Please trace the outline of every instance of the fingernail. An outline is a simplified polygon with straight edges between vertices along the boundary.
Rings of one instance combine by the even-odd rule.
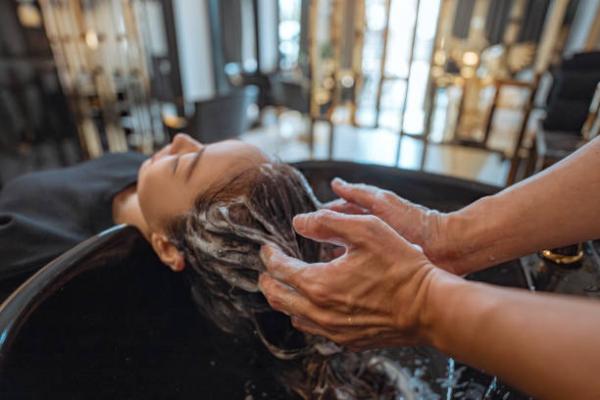
[[[332,183],[340,185],[347,185],[348,183],[346,181],[339,177],[337,177],[333,179]]]
[[[292,222],[295,229],[299,230],[303,229],[307,216],[307,214],[299,214],[294,217]]]
[[[264,244],[266,245],[261,246],[260,253],[260,258],[262,262],[266,265],[270,259],[271,255],[271,248],[268,244]]]

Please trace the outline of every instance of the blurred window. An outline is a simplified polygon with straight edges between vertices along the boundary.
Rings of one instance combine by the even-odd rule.
[[[426,89],[429,76],[429,66],[432,55],[440,5],[440,0],[420,0],[419,12],[417,16],[417,0],[391,0],[387,41],[386,59],[383,71],[384,76],[380,76],[384,45],[383,41],[386,23],[386,0],[366,0],[366,6],[364,42],[362,66],[363,84],[358,106],[358,115],[359,123],[369,126],[377,124],[383,127],[415,134],[422,134],[424,127]],[[378,88],[382,79],[379,120],[375,122]],[[413,29],[416,23],[416,36],[411,60],[411,49]],[[408,89],[405,106],[403,105],[405,93]],[[407,82],[410,64],[411,70],[410,77]],[[404,120],[401,110],[405,107]]]
[[[280,68],[283,70],[290,70],[295,68],[298,64],[300,49],[301,25],[301,0],[279,0],[279,10],[280,14],[279,29],[279,40]]]

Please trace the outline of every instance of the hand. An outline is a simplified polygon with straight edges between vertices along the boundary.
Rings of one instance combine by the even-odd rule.
[[[448,214],[438,212],[419,205],[414,204],[390,191],[366,184],[350,184],[337,177],[332,182],[332,189],[341,198],[325,204],[325,208],[341,213],[357,215],[364,215],[371,214],[377,216],[410,242],[420,246],[428,258],[438,266],[452,273],[456,273],[453,264],[458,257],[459,248],[458,243],[451,243],[448,227]]]
[[[261,250],[261,256],[267,271],[260,276],[259,285],[272,307],[289,315],[295,327],[308,333],[327,337],[337,343],[355,350],[380,347],[411,345],[427,342],[427,307],[429,287],[439,274],[449,274],[433,266],[418,247],[409,243],[376,216],[347,215],[327,210],[321,210],[314,213],[295,216],[294,229],[303,236],[315,240],[343,246],[346,250],[345,254],[327,263],[308,264],[300,260],[287,256],[279,249],[265,245]]]

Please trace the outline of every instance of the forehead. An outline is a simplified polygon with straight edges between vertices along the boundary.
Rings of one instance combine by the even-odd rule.
[[[157,228],[164,227],[173,218],[186,213],[193,208],[198,197],[212,190],[217,190],[245,171],[264,163],[269,162],[269,158],[256,147],[239,141],[225,141],[206,146],[189,175],[185,169],[192,164],[192,160],[197,152],[182,154],[176,168],[179,173],[173,174],[173,158],[161,160],[149,165],[149,173],[144,174],[142,195],[140,199],[145,213],[150,222],[154,221]]]
[[[268,157],[257,148],[251,145],[236,141],[229,141],[207,146],[195,168],[187,185],[188,199],[187,206],[192,207],[196,199],[209,191],[220,188],[244,172],[270,161]]]
[[[210,188],[210,183],[221,181],[225,181],[232,178],[239,173],[247,169],[270,161],[266,155],[256,147],[252,145],[238,141],[232,140],[209,145],[205,148],[193,174],[198,176],[205,184],[204,186]]]

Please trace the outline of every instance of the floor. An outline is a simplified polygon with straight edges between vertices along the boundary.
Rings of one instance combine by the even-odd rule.
[[[335,132],[332,155],[333,159],[385,165],[463,178],[504,187],[510,164],[497,153],[468,147],[435,143],[424,144],[422,140],[404,136],[400,145],[399,157],[397,157],[399,136],[396,130],[390,127],[375,129],[359,128],[339,123],[335,128]],[[274,110],[267,109],[262,112],[260,126],[242,135],[241,139],[256,145],[269,154],[285,162],[291,162],[309,159],[327,159],[329,155],[329,127],[327,123],[319,122],[315,124],[315,141],[314,152],[311,156],[308,144],[309,121],[307,117],[293,111],[286,111],[277,116]],[[0,189],[4,182],[22,173],[74,163],[77,159],[75,143],[66,143],[70,146],[63,145],[59,146],[67,160],[61,161],[58,157],[57,146],[51,144],[38,146],[34,149],[25,149],[21,152],[0,153]],[[511,142],[512,135],[505,133],[490,137],[492,144],[498,138],[498,148]],[[444,119],[435,117],[432,139],[436,137],[443,138],[441,131],[444,127]],[[509,127],[510,120],[515,120],[514,115],[502,119],[501,127]]]
[[[387,129],[367,129],[344,125],[337,125],[334,138],[332,158],[336,160],[346,160],[366,163],[379,164],[452,176],[504,187],[509,168],[509,162],[496,153],[474,148],[452,145],[430,143],[426,145],[421,140],[405,136],[402,139],[398,161],[396,160],[399,134]],[[300,114],[292,111],[287,111],[277,117],[272,113],[263,113],[262,126],[251,130],[242,136],[242,140],[256,145],[269,154],[285,162],[305,160],[311,158],[308,143],[309,120]],[[329,129],[328,124],[320,122],[315,125],[315,149],[312,159],[328,159]]]

